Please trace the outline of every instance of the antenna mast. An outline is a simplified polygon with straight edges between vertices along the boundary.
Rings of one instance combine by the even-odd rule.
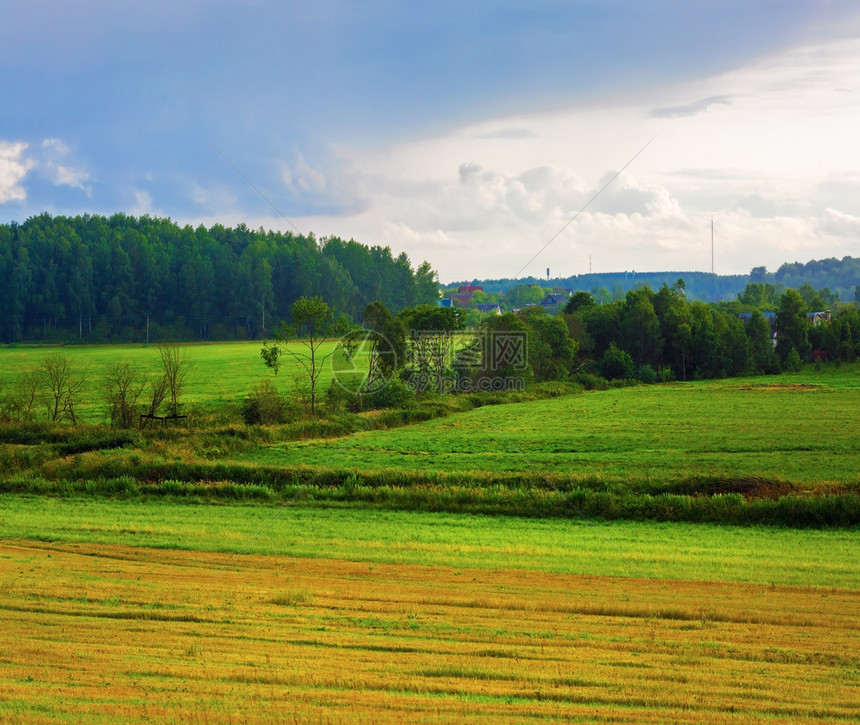
[[[711,270],[712,276],[714,273],[714,221],[712,215],[711,220]]]

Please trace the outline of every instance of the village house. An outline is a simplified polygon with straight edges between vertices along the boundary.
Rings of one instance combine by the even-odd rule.
[[[570,298],[572,294],[568,291],[563,292],[547,294],[539,304],[544,307],[554,307],[565,304]]]

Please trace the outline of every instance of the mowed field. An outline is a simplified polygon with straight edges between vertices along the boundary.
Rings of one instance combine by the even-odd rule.
[[[860,714],[860,593],[855,575],[859,544],[853,533],[636,523],[592,524],[413,513],[195,506],[149,502],[66,501],[0,497],[0,520],[11,535],[0,542],[0,717],[4,722],[61,721],[234,721],[375,722],[433,721],[736,722],[854,722]],[[665,577],[656,564],[674,559]],[[592,573],[596,559],[611,576]]]
[[[793,375],[627,388],[479,408],[401,427],[309,440],[292,439],[289,426],[261,431],[216,421],[209,428],[135,432],[127,443],[67,452],[62,443],[3,442],[0,506],[0,722],[285,721],[314,722],[857,722],[860,718],[860,536],[856,527],[805,529],[656,522],[578,520],[576,508],[555,519],[384,510],[449,501],[456,512],[466,484],[471,497],[554,494],[562,504],[572,484],[615,492],[685,490],[688,482],[765,482],[765,492],[849,500],[860,488],[860,366],[825,367]],[[188,406],[204,414],[241,399],[256,382],[270,374],[259,359],[259,343],[189,346]],[[86,370],[94,402],[106,364],[127,359],[155,374],[159,364],[155,348],[62,348]],[[52,350],[0,349],[0,387]],[[256,505],[214,495],[224,483],[234,495],[252,480],[262,496]],[[112,437],[69,427],[60,431],[70,441]],[[104,421],[103,404],[91,402],[87,420]],[[290,373],[281,372],[279,387],[291,389]],[[697,487],[688,498],[707,502]]]
[[[860,390],[828,384],[828,377],[822,374],[815,383],[792,377],[703,382],[616,389],[475,410],[394,430],[365,432],[335,441],[294,441],[256,451],[250,459],[262,463],[344,468],[364,472],[388,469],[450,473],[523,472],[536,476],[588,477],[634,485],[657,485],[694,477],[750,477],[803,484],[860,484]]]

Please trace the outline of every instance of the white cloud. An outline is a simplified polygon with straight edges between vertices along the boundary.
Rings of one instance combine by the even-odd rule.
[[[84,183],[89,179],[88,173],[80,169],[75,169],[61,164],[57,164],[52,167],[54,183],[81,189],[89,195],[92,189]]]
[[[721,273],[747,272],[760,264],[775,268],[792,256],[802,260],[842,253],[859,255],[860,175],[860,38],[794,48],[723,75],[622,100],[610,99],[561,111],[498,119],[454,129],[448,134],[369,151],[341,148],[344,192],[367,198],[367,207],[340,217],[316,217],[296,221],[322,234],[337,233],[406,250],[413,259],[428,258],[444,280],[511,275],[555,235],[559,235],[523,274],[543,274],[547,266],[560,276],[585,272],[591,254],[593,270],[710,270],[710,219],[716,218],[715,270]],[[563,233],[558,233],[604,184],[656,133],[657,138]]]
[[[499,139],[518,140],[531,138],[535,135],[529,128],[500,128],[496,130],[483,132],[478,138],[487,139]]]
[[[303,193],[322,194],[326,192],[328,186],[325,174],[307,163],[300,153],[291,165],[284,164],[282,168],[282,178],[287,189],[293,192]]]
[[[818,231],[823,234],[840,239],[852,238],[855,239],[860,239],[860,217],[844,213],[831,208],[826,208],[818,221]]]
[[[58,138],[49,138],[43,140],[41,145],[43,149],[47,149],[52,151],[61,156],[64,156],[69,154],[71,150],[68,145]]]
[[[88,172],[81,168],[76,168],[67,162],[67,158],[72,155],[72,150],[63,140],[56,138],[49,138],[42,141],[42,158],[39,163],[39,173],[55,185],[67,186],[73,188],[77,188],[85,192],[89,196],[92,192],[92,188],[85,183],[90,179]]]
[[[727,105],[732,102],[730,96],[712,96],[707,98],[701,99],[685,104],[677,106],[658,108],[653,109],[650,113],[651,116],[657,118],[670,118],[696,115],[707,111],[709,107],[718,104]]]
[[[130,214],[137,216],[147,215],[156,216],[158,215],[154,208],[153,200],[150,194],[143,190],[133,190],[134,203],[130,210]]]
[[[8,142],[0,141],[0,204],[15,200],[21,201],[26,199],[27,193],[21,183],[29,172],[36,164],[34,160],[25,158],[24,154],[30,145],[22,142]]]

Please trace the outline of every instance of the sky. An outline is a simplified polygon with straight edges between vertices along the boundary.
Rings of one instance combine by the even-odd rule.
[[[860,255],[860,8],[855,0],[467,0],[426,2],[310,0],[1,0],[0,5],[0,223],[21,222],[36,214],[129,214],[168,217],[181,224],[226,224],[339,237],[407,253],[415,266],[427,259],[444,282],[483,279],[625,271],[700,271],[741,275],[760,265],[774,271],[785,262]]]

